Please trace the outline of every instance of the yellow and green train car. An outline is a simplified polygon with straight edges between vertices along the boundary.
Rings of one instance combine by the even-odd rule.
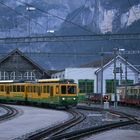
[[[45,81],[41,80],[33,83],[33,82],[18,83],[10,82],[0,83],[0,100],[3,101],[8,101],[23,102],[36,103],[53,105],[60,106],[74,106],[77,104],[78,100],[77,88],[77,84],[73,83],[65,82],[63,82],[59,80],[50,80],[46,79]]]

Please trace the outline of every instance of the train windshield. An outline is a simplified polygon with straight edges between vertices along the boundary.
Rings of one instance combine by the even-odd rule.
[[[61,94],[76,94],[76,86],[69,86],[71,85],[67,86],[63,85],[62,87],[61,85]]]
[[[76,87],[74,86],[69,86],[67,87],[68,91],[68,94],[75,94],[76,92]]]
[[[61,86],[61,92],[62,94],[66,94],[66,86]]]

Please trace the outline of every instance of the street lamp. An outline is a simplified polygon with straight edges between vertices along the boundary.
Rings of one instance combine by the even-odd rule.
[[[54,33],[56,31],[52,30],[47,30],[47,33]]]
[[[27,11],[32,12],[30,11],[35,11],[36,9],[36,8],[31,6],[27,6],[26,9]],[[29,34],[29,38],[30,36],[30,13],[29,16],[29,28],[28,26]]]

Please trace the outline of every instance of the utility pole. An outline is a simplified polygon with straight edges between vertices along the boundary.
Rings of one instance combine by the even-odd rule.
[[[103,49],[102,47],[101,54],[101,106],[103,103],[103,58],[104,56]]]
[[[125,53],[125,96],[127,96],[127,83],[128,85],[127,78],[127,57]]]
[[[120,85],[122,85],[122,74],[123,72],[122,67],[122,63],[120,63]]]
[[[117,108],[117,99],[116,86],[116,62],[117,50],[119,49],[116,48],[112,49],[114,50],[114,107]]]

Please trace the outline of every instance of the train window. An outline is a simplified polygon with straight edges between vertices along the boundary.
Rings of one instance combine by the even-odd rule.
[[[53,86],[51,86],[50,89],[50,96],[53,96]]]
[[[16,85],[14,85],[13,88],[13,92],[16,92]]]
[[[31,86],[31,91],[33,94],[34,90],[34,86]]]
[[[61,86],[61,92],[62,94],[66,94],[66,86]]]
[[[1,89],[1,91],[4,91],[4,86],[2,84]]]
[[[47,86],[47,93],[50,93],[50,86]]]
[[[6,93],[9,94],[10,92],[9,91],[9,87],[8,84],[5,88]]]
[[[36,93],[36,86],[34,86],[33,91],[34,89],[34,93]]]
[[[42,87],[40,86],[38,86],[38,96],[40,96],[42,92]]]
[[[20,86],[18,84],[17,88],[17,92],[20,92]]]
[[[31,93],[35,92],[34,91],[34,87],[32,85],[30,91],[31,89]]]
[[[13,91],[13,87],[11,85],[10,87],[10,91],[12,92]]]
[[[68,94],[75,94],[76,92],[76,87],[74,86],[68,86]]]
[[[43,86],[43,93],[47,93],[47,86]]]
[[[137,89],[134,89],[134,93],[137,93]]]
[[[28,92],[31,92],[31,86],[28,87]]]
[[[21,86],[21,92],[24,92],[24,86]]]
[[[56,86],[56,94],[59,94],[59,86]]]

